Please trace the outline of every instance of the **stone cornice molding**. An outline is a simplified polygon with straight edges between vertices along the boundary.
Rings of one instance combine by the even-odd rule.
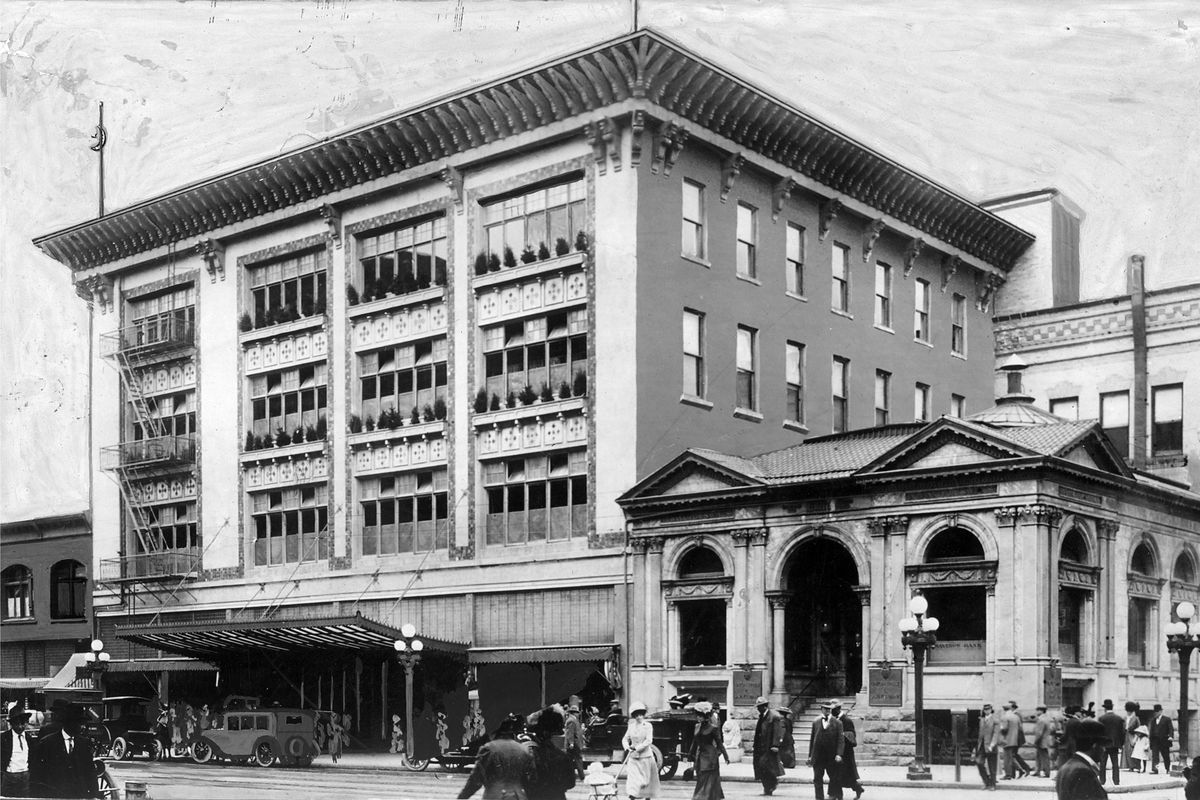
[[[732,598],[734,581],[732,575],[718,578],[706,579],[683,579],[663,580],[662,583],[665,599],[670,602],[684,600],[720,598]]]
[[[910,518],[906,515],[894,515],[869,518],[866,523],[872,537],[881,537],[891,534],[903,534],[907,533]]]
[[[994,587],[997,579],[998,562],[993,560],[985,561],[945,562],[926,564],[906,565],[905,570],[913,587],[936,586],[952,586],[965,585]]]
[[[1008,524],[1015,525],[1022,520],[1032,520],[1039,524],[1046,524],[1052,527],[1056,527],[1064,515],[1060,509],[1046,504],[1029,504],[1000,507],[992,509],[998,524]]]
[[[1058,566],[1058,580],[1060,584],[1077,588],[1094,589],[1098,588],[1102,569],[1098,567],[1059,561]]]
[[[1151,577],[1132,572],[1127,574],[1127,589],[1129,594],[1147,598],[1158,599],[1161,595],[1161,590],[1166,583],[1165,579]]]

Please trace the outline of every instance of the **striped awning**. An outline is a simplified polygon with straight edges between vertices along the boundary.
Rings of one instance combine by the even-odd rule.
[[[194,623],[160,623],[149,625],[117,625],[115,632],[119,638],[155,649],[201,659],[210,660],[256,652],[283,655],[318,652],[325,653],[343,652],[383,654],[393,652],[393,642],[403,637],[399,630],[359,615],[341,617]],[[464,656],[468,648],[466,644],[437,640],[418,634],[428,650]]]
[[[468,654],[469,662],[473,664],[549,663],[570,662],[604,661],[613,660],[616,648],[615,644],[587,644],[550,647],[505,647],[471,648]]]
[[[134,659],[136,660],[110,661],[107,671],[111,673],[146,672],[211,672],[218,671],[219,667],[208,662],[189,659]]]

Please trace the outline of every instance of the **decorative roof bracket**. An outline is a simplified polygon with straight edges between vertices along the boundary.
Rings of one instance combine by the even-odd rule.
[[[915,265],[915,261],[924,248],[925,244],[923,238],[916,237],[910,240],[904,254],[904,266],[903,275],[906,279],[910,275]]]
[[[864,230],[862,249],[862,256],[864,263],[869,263],[876,243],[886,226],[883,219],[879,218],[869,223]]]
[[[721,202],[725,203],[735,184],[745,160],[743,155],[739,153],[734,153],[722,160],[722,181],[720,195]]]
[[[461,170],[453,166],[447,165],[440,171],[439,175],[450,191],[451,198],[457,213],[462,214],[464,210],[464,179]]]
[[[943,256],[941,272],[941,292],[945,293],[951,280],[956,273],[962,260],[956,255],[947,254]]]
[[[642,152],[642,135],[645,125],[645,116],[644,111],[636,110],[632,113],[630,126],[631,132],[631,167],[636,168],[640,165]]]
[[[341,234],[341,214],[332,204],[323,204],[318,210],[321,217],[325,222],[327,226],[327,237],[330,243],[340,247],[342,243]]]
[[[600,122],[600,134],[612,163],[613,172],[619,172],[622,166],[621,159],[621,144],[620,127],[615,119],[604,118]]]
[[[93,307],[98,307],[102,315],[113,309],[113,282],[111,278],[103,274],[95,273],[77,280],[75,284],[75,290],[77,295],[89,303]]]
[[[606,145],[601,135],[599,122],[588,122],[584,127],[584,132],[585,140],[592,149],[593,159],[598,169],[599,174],[602,175],[606,173],[607,163]]]
[[[790,177],[784,177],[775,184],[772,193],[772,221],[777,222],[780,215],[787,200],[791,195],[792,191],[797,187],[797,183]]]
[[[210,282],[215,283],[218,279],[225,280],[225,247],[218,241],[206,237],[196,242],[193,249],[204,260],[206,270],[210,277]]]
[[[820,204],[818,237],[820,241],[824,241],[832,227],[832,223],[837,217],[842,208],[842,204],[840,200],[836,198],[832,198]]]
[[[658,174],[661,168],[664,177],[669,176],[678,157],[682,151],[688,137],[688,132],[674,123],[668,122],[661,125],[656,136],[654,155],[650,168],[653,174]]]
[[[603,118],[586,124],[584,129],[585,137],[593,152],[593,157],[600,175],[606,174],[609,159],[611,158],[614,172],[620,171],[621,167],[620,144],[619,129],[616,122],[607,118]]]
[[[990,273],[981,281],[978,277],[976,280],[976,309],[982,312],[986,312],[990,305],[994,293],[1004,281],[998,274]]]

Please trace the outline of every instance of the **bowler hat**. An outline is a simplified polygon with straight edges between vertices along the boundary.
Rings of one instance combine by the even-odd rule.
[[[1107,710],[1112,710],[1114,706],[1113,705],[1113,701],[1110,699],[1105,699],[1102,704],[1102,707]]]
[[[1109,738],[1103,724],[1097,720],[1090,718],[1086,718],[1081,720],[1075,736],[1078,748],[1087,748],[1097,742],[1104,741]]]
[[[536,733],[543,734],[552,735],[563,732],[564,727],[564,721],[563,716],[556,708],[552,707],[544,710],[539,714],[534,729]]]
[[[31,718],[32,713],[26,710],[18,703],[14,703],[7,713],[7,719],[9,723],[27,722]]]
[[[761,706],[768,705],[768,699],[764,696],[760,696],[756,699],[755,704],[757,706]]]

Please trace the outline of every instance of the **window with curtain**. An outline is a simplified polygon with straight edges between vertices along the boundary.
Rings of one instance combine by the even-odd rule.
[[[85,614],[85,601],[87,581],[83,564],[73,560],[65,560],[57,563],[51,568],[51,617],[55,619],[70,619],[83,618]]]
[[[33,595],[32,588],[33,578],[31,570],[26,566],[17,564],[4,569],[0,582],[3,586],[4,598],[4,619],[26,619],[33,617]]]

